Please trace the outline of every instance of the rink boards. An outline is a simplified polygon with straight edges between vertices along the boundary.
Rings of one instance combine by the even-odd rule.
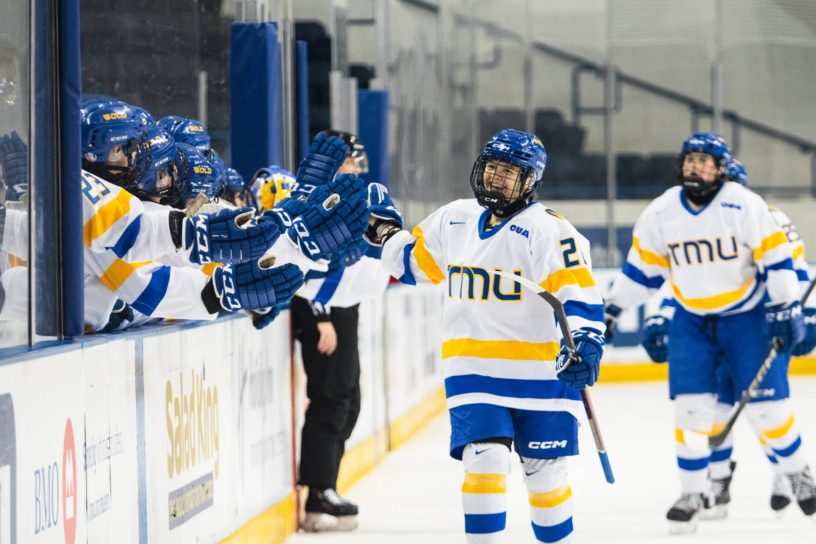
[[[0,360],[0,542],[122,542],[253,541],[282,542],[296,527],[295,461],[299,427],[305,407],[305,381],[290,345],[287,313],[261,332],[253,330],[250,320],[242,316],[196,325],[167,325],[113,335],[99,335],[23,353],[5,352]],[[391,450],[400,446],[430,419],[445,410],[441,386],[440,325],[443,293],[437,289],[395,287],[381,300],[364,301],[360,310],[360,337],[362,409],[341,469],[339,488],[345,490],[372,469]],[[661,379],[667,366],[648,364],[633,332],[634,345],[607,349],[602,381]],[[640,314],[634,313],[622,320],[622,330],[639,327]],[[797,362],[794,367],[813,372],[812,361]],[[606,273],[598,271],[599,284],[607,280]]]

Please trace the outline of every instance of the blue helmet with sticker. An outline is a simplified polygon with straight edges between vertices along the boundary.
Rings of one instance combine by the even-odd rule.
[[[159,120],[158,125],[167,132],[172,135],[177,143],[184,143],[194,147],[203,153],[207,152],[211,146],[211,139],[209,135],[202,124],[197,120],[174,116],[168,116]]]
[[[188,201],[195,198],[199,194],[203,194],[209,199],[215,198],[219,192],[220,186],[216,169],[204,156],[201,152],[191,145],[176,142],[176,164],[178,175],[178,183],[181,190],[181,195],[177,205],[185,208]]]
[[[83,169],[117,185],[127,188],[131,187],[136,177],[146,169],[150,162],[150,152],[144,127],[137,113],[128,105],[120,101],[108,99],[92,99],[84,102],[80,111],[81,119],[81,144]]]
[[[145,109],[139,106],[133,105],[132,104],[128,106],[130,106],[136,113],[138,117],[141,121],[143,126],[157,125],[153,116]]]
[[[147,127],[145,132],[147,136],[150,149],[150,164],[136,179],[132,192],[142,199],[153,200],[166,205],[174,204],[179,200],[182,190],[180,183],[178,168],[176,161],[176,148],[173,137],[157,126],[153,125]]]
[[[727,166],[733,159],[728,145],[719,134],[704,132],[697,132],[683,142],[678,162],[678,176],[684,189],[686,197],[697,205],[704,205],[711,201],[722,186],[725,180]],[[709,155],[714,161],[717,168],[717,172],[714,179],[706,182],[696,171],[687,177],[684,172],[684,164],[688,155],[693,153],[699,153]]]
[[[725,176],[728,181],[736,182],[744,186],[748,187],[748,176],[746,168],[738,159],[734,158],[729,163],[727,167]]]
[[[471,187],[479,204],[489,209],[498,217],[509,217],[527,206],[535,189],[541,182],[547,159],[546,151],[540,139],[533,134],[511,129],[504,129],[491,138],[475,162],[471,175]]]

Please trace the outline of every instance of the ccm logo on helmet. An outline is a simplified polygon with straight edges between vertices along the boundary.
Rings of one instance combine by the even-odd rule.
[[[532,441],[528,443],[528,448],[533,449],[545,449],[562,448],[566,448],[568,443],[567,439],[562,441]]]

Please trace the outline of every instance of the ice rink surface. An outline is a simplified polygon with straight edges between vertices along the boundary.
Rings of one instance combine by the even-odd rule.
[[[679,494],[674,447],[673,414],[665,383],[600,385],[591,390],[617,481],[613,486],[605,483],[587,424],[581,427],[581,455],[570,460],[570,479],[575,505],[574,543],[816,544],[816,520],[805,517],[794,503],[780,520],[769,508],[772,477],[771,467],[745,421],[737,422],[734,460],[738,462],[732,486],[732,501],[727,520],[701,522],[695,535],[668,536],[665,513]],[[326,542],[341,544],[438,544],[465,543],[459,490],[462,482],[461,464],[447,455],[449,424],[446,414],[438,418],[402,448],[393,453],[348,493],[348,497],[360,505],[359,529],[353,533],[298,534],[289,539],[292,544]],[[795,412],[812,468],[816,468],[816,377],[793,377],[792,392]],[[504,543],[533,543],[528,514],[527,495],[517,461],[508,480],[508,520]]]

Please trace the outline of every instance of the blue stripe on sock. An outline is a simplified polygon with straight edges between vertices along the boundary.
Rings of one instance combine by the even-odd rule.
[[[769,461],[773,464],[777,464],[778,462],[778,461],[775,456],[769,455],[766,454],[767,457]]]
[[[498,532],[504,530],[506,523],[506,512],[489,514],[465,514],[465,532],[469,534],[482,534]]]
[[[799,436],[791,445],[786,448],[780,450],[773,448],[774,453],[780,457],[788,457],[795,453],[801,445],[801,436]]]
[[[712,452],[710,459],[711,462],[716,462],[728,460],[732,455],[733,449],[734,448],[730,447],[722,450],[716,450]]]
[[[680,469],[689,471],[693,471],[706,469],[709,463],[709,459],[708,457],[700,459],[685,459],[677,456],[678,465]]]
[[[532,523],[532,527],[536,538],[539,542],[549,543],[556,542],[566,537],[572,533],[573,529],[572,516],[565,521],[559,524],[552,526],[542,526]]]

